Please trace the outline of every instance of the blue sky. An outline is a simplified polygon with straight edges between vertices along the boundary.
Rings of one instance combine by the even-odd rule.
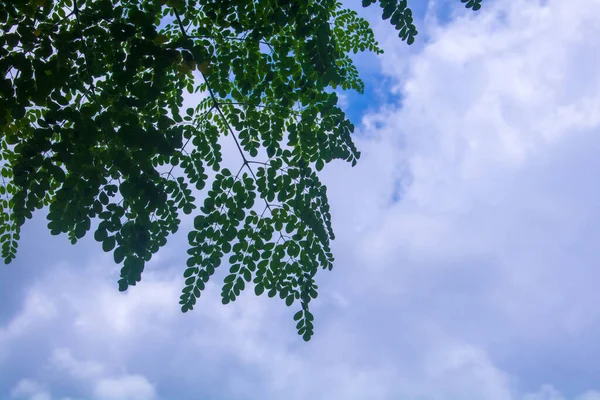
[[[122,295],[116,291],[117,268],[90,237],[71,247],[66,237],[50,237],[41,213],[25,226],[17,260],[0,269],[0,399],[68,400],[158,400],[181,399],[232,400],[600,400],[600,300],[598,262],[600,258],[600,185],[597,178],[600,137],[600,27],[599,0],[486,0],[480,13],[465,11],[458,1],[436,0],[419,11],[419,42],[410,48],[396,39],[390,26],[369,13],[385,55],[357,60],[370,89],[361,101],[349,95],[347,109],[358,125],[357,144],[364,155],[355,169],[341,163],[330,164],[321,174],[329,193],[336,234],[334,271],[319,274],[321,294],[315,303],[316,335],[308,345],[297,336],[291,319],[293,311],[280,302],[246,293],[234,305],[221,306],[219,284],[211,285],[197,310],[182,316],[177,303],[182,284],[181,273],[186,257],[186,224],[145,271],[143,283]]]

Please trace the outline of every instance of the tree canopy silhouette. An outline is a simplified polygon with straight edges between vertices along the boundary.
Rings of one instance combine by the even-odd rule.
[[[193,215],[193,229],[188,233],[189,248],[180,303],[183,313],[193,309],[207,282],[222,263],[229,269],[222,286],[222,303],[233,302],[252,281],[256,295],[279,296],[287,305],[300,304],[294,317],[299,335],[309,341],[314,331],[309,302],[317,297],[316,272],[334,267],[330,243],[334,236],[325,187],[316,175],[328,162],[339,158],[355,165],[360,155],[351,138],[354,127],[337,104],[335,89],[363,91],[364,87],[350,54],[365,51],[382,52],[367,21],[335,0],[9,0],[0,5],[0,129],[1,136],[0,237],[5,263],[15,259],[21,227],[36,209],[47,207],[50,234],[66,233],[73,244],[86,235],[95,221],[94,237],[122,268],[117,288],[122,291],[140,282],[145,263],[167,243],[167,237],[179,229],[181,213]],[[417,32],[406,0],[362,0],[365,7],[378,3],[401,39],[412,45]],[[239,169],[233,172],[223,166],[221,140],[229,135],[239,152]],[[198,105],[182,110],[185,92],[206,94]],[[482,0],[461,0],[469,9],[478,10]],[[200,204],[194,194],[201,192],[204,200]]]

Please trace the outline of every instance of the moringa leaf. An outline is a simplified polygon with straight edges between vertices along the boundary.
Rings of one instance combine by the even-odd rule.
[[[0,188],[0,239],[3,258],[7,264],[15,258],[22,225],[38,210],[48,206],[48,228],[54,236],[65,232],[74,244],[90,230],[93,217],[100,223],[93,236],[122,268],[117,287],[121,292],[141,281],[144,267],[182,225],[182,217],[189,218],[188,251],[180,302],[182,312],[193,310],[204,289],[223,263],[229,271],[222,285],[222,304],[233,302],[251,281],[256,295],[278,296],[289,306],[297,303],[301,309],[294,314],[298,332],[307,341],[315,334],[309,303],[318,296],[317,271],[334,267],[330,243],[335,238],[325,187],[316,174],[337,158],[355,165],[361,156],[352,139],[354,127],[341,108],[334,90],[365,90],[351,55],[362,51],[382,52],[368,23],[355,11],[344,8],[341,2],[309,0],[297,1],[246,0],[230,1],[181,1],[36,0],[4,2],[0,11],[0,27],[4,33],[0,56],[4,75],[0,76],[0,153],[2,181]],[[414,43],[417,32],[407,0],[361,0],[364,7],[379,3],[383,16],[409,45]],[[183,104],[188,92],[202,94],[197,104]],[[480,10],[482,0],[461,0],[468,9]],[[220,145],[227,139],[237,152],[224,151]],[[224,165],[238,165],[239,169],[229,170]]]

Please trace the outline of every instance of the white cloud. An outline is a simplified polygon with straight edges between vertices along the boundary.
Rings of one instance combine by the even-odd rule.
[[[344,92],[340,91],[336,92],[336,93],[338,97],[338,106],[343,109],[348,109],[346,108],[350,105],[349,104],[348,94]]]
[[[0,327],[0,366],[2,366],[3,359],[8,356],[10,352],[10,348],[9,344],[11,340],[30,334],[31,330],[42,321],[52,320],[56,317],[57,311],[53,301],[34,289],[27,292],[21,312],[15,317],[4,327]]]
[[[102,365],[94,362],[76,360],[69,349],[65,348],[56,348],[51,357],[51,363],[59,369],[66,371],[70,375],[79,379],[91,379],[102,375],[103,371]]]
[[[106,369],[101,363],[90,361],[82,361],[75,358],[70,350],[66,348],[58,348],[54,350],[50,359],[50,364],[55,370],[65,372],[67,376],[83,382],[93,394],[95,400],[151,400],[156,398],[156,393],[154,385],[143,375],[139,374],[130,374],[122,373],[112,376],[106,373]],[[124,368],[117,368],[124,371]]]
[[[20,314],[9,323],[6,327],[2,329],[1,334],[8,336],[16,336],[24,333],[30,328],[39,320],[44,320],[53,318],[57,315],[57,311],[52,300],[47,298],[42,294],[32,289],[26,296],[23,308]]]
[[[36,382],[32,380],[26,379],[21,379],[12,390],[11,397],[16,399],[39,400],[51,400],[50,394]]]
[[[600,217],[596,207],[600,192],[592,171],[599,167],[592,149],[597,147],[600,124],[600,73],[590,66],[599,65],[598,14],[588,12],[598,6],[598,1],[550,2],[525,1],[487,3],[484,12],[433,29],[431,39],[421,52],[406,60],[406,67],[396,71],[397,48],[388,48],[383,58],[385,72],[397,80],[404,96],[401,109],[390,108],[366,119],[366,130],[378,129],[377,140],[359,144],[366,156],[355,170],[329,170],[328,181],[340,239],[344,241],[345,261],[362,265],[363,271],[354,278],[335,277],[353,283],[353,290],[365,297],[378,295],[381,311],[400,315],[399,327],[428,318],[436,320],[448,333],[478,344],[493,359],[501,358],[512,374],[524,373],[525,356],[518,353],[534,352],[537,357],[553,358],[552,345],[569,354],[570,342],[585,335],[589,351],[598,352],[591,339],[598,332],[595,264],[599,254],[591,244],[600,234],[591,222]],[[403,199],[388,209],[394,177],[403,183]],[[583,378],[563,376],[561,384],[585,386]],[[554,377],[558,374],[539,364],[535,373]],[[594,368],[580,358],[581,368]],[[352,179],[339,180],[342,173]],[[353,227],[365,227],[354,234]]]
[[[365,156],[354,170],[336,163],[323,174],[328,187],[338,239],[335,244],[337,263],[333,273],[319,273],[321,295],[315,304],[316,336],[308,345],[295,336],[290,311],[276,301],[245,295],[234,304],[221,307],[216,279],[193,312],[182,316],[177,305],[186,250],[177,237],[170,241],[167,257],[145,271],[143,283],[122,295],[115,291],[116,268],[49,269],[32,293],[22,312],[0,334],[0,342],[8,348],[19,343],[20,335],[5,332],[26,332],[37,323],[39,328],[62,327],[51,346],[29,360],[35,380],[50,388],[48,369],[35,369],[38,362],[68,382],[80,381],[79,391],[99,399],[128,399],[220,397],[258,399],[376,399],[596,400],[600,331],[597,282],[600,186],[596,177],[600,139],[600,43],[600,14],[592,12],[600,4],[599,0],[487,1],[481,12],[440,25],[430,25],[430,40],[408,53],[403,45],[385,41],[384,71],[403,94],[402,106],[391,104],[364,119],[359,147]],[[25,395],[49,393],[30,383]],[[397,187],[402,188],[400,202],[392,200]],[[409,53],[401,68],[392,62]]]
[[[75,328],[82,332],[88,332],[103,333],[109,337],[120,338],[136,338],[138,330],[149,331],[161,331],[164,325],[169,323],[178,312],[177,302],[180,290],[178,281],[172,280],[168,281],[157,281],[145,283],[124,294],[115,291],[113,285],[102,285],[99,290],[94,291],[98,294],[93,298],[85,298],[82,302],[80,298],[72,297],[68,301],[77,315],[75,322]],[[98,284],[95,282],[89,282],[90,290]]]
[[[551,385],[544,385],[540,390],[534,393],[529,393],[523,396],[523,400],[566,400],[566,398]],[[580,396],[576,397],[576,400],[596,400],[600,399],[600,392],[594,391],[588,391]]]
[[[117,378],[103,379],[98,382],[94,390],[96,399],[101,400],[151,400],[156,397],[155,390],[145,377],[138,375],[132,375],[121,378]]]
[[[600,43],[596,40],[599,25],[588,20],[595,17],[586,11],[599,3],[595,1],[562,2],[550,1],[545,3],[517,1],[491,3],[486,12],[439,29],[428,46],[411,61],[410,78],[402,85],[405,96],[402,110],[381,116],[388,121],[381,133],[402,139],[401,163],[410,173],[411,182],[402,201],[385,214],[385,222],[374,229],[365,249],[368,259],[386,260],[399,252],[444,266],[443,258],[482,254],[500,265],[511,280],[519,280],[535,299],[535,280],[559,261],[556,257],[546,260],[543,241],[557,244],[588,228],[586,221],[598,215],[592,202],[577,197],[576,192],[597,197],[596,185],[581,179],[589,175],[586,170],[597,166],[591,158],[564,161],[568,157],[586,157],[579,149],[565,155],[568,148],[594,146],[600,123],[600,74],[581,65],[597,65]],[[539,293],[539,302],[562,302]],[[564,193],[560,185],[569,182],[571,193]],[[594,260],[580,260],[582,269]],[[561,265],[554,265],[553,274],[560,274]],[[514,311],[522,314],[523,308],[520,304]],[[536,241],[522,248],[526,241]],[[565,177],[565,170],[574,175]],[[553,282],[560,287],[564,281]]]

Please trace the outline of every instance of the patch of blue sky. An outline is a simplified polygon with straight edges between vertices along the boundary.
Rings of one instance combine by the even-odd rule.
[[[365,89],[363,94],[353,91],[340,91],[340,104],[351,121],[358,125],[364,115],[378,110],[385,106],[401,105],[402,95],[392,88],[392,81],[382,70],[382,65],[385,61],[385,55],[379,56],[369,51],[352,55],[354,61],[365,84]],[[452,4],[455,8],[458,0],[426,1],[412,1],[407,2],[413,13],[416,27],[420,31],[416,41],[412,46],[411,52],[417,52],[427,41],[427,35],[424,29],[424,22],[428,13],[434,12],[437,19],[444,21],[451,21]],[[356,2],[345,1],[343,6],[356,10],[370,22],[376,33],[376,39],[381,45],[389,40],[388,35],[397,36],[397,41],[401,42],[397,32],[389,22],[389,20],[381,21],[381,9],[377,4],[364,9]],[[405,42],[401,44],[408,46]]]
[[[384,54],[380,56],[370,52],[351,55],[365,84],[365,90],[362,94],[352,90],[338,92],[340,99],[339,104],[353,123],[358,126],[365,115],[376,113],[384,107],[401,108],[403,98],[402,93],[394,88],[394,79],[384,72],[384,63],[388,62]],[[426,45],[428,38],[425,28],[425,22],[428,17],[434,17],[437,23],[448,23],[453,17],[458,0],[418,1],[413,0],[409,2],[419,34],[414,44],[407,51],[406,56],[418,53],[422,47]],[[400,43],[401,39],[397,36],[398,32],[392,27],[388,20],[381,21],[381,9],[375,5],[365,9],[354,2],[345,2],[344,6],[351,8],[362,14],[372,25],[376,33],[376,38],[385,51],[385,43],[390,43],[395,38],[400,45],[409,46],[404,42]],[[390,205],[398,203],[406,190],[408,183],[405,175],[401,174],[405,178],[396,180],[389,201]],[[359,129],[356,133],[357,137],[363,138],[370,133]],[[395,37],[390,39],[388,35]]]
[[[444,26],[451,22],[456,16],[458,11],[462,11],[461,3],[460,5],[458,0],[436,0],[434,1],[430,1],[429,16],[435,18],[438,25]]]
[[[338,103],[344,111],[349,119],[357,126],[365,115],[376,111],[383,106],[398,103],[401,98],[399,94],[390,92],[385,88],[389,84],[390,79],[379,73],[368,73],[361,76],[365,84],[365,89],[363,94],[359,93],[353,90],[342,91],[338,91],[339,102]]]

